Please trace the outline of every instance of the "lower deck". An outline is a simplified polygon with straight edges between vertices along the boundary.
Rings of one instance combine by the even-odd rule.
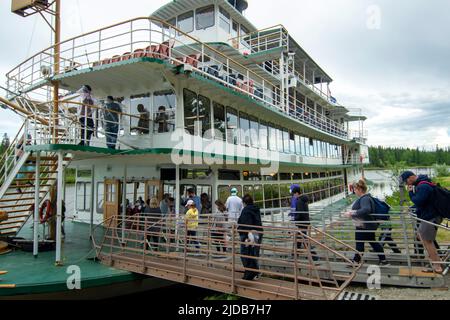
[[[89,236],[90,232],[89,225],[85,224],[67,221],[65,225],[66,237],[63,244],[63,267],[55,266],[55,252],[40,252],[38,258],[34,258],[32,253],[25,252],[17,250],[5,255],[0,255],[0,269],[9,272],[1,277],[1,284],[14,284],[16,288],[0,290],[0,299],[18,299],[55,298],[60,299],[69,298],[96,299],[110,297],[173,285],[169,281],[153,279],[102,265],[94,261],[95,253],[92,249],[92,244]],[[79,267],[81,279],[81,290],[68,290],[67,281],[72,274],[70,268]],[[32,239],[32,224],[28,223],[18,236],[27,239]]]

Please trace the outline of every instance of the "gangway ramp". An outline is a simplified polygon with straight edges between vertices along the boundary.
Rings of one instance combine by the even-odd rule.
[[[321,240],[312,239],[307,235],[299,232],[297,228],[278,227],[265,225],[263,231],[253,231],[253,233],[263,235],[262,244],[242,242],[239,232],[240,225],[223,221],[218,223],[216,218],[201,217],[196,237],[189,237],[186,231],[186,224],[182,217],[161,219],[147,215],[137,215],[123,219],[114,216],[102,226],[97,227],[92,239],[100,263],[119,269],[225,293],[237,295],[246,298],[258,300],[335,300],[351,282],[360,266],[351,261],[347,256],[335,251],[329,247],[329,241],[334,241],[329,235],[322,234]],[[260,250],[259,269],[244,267],[240,260],[254,257],[243,253],[241,246],[248,246]],[[330,262],[330,258],[346,267],[347,273],[336,274],[330,269],[325,278],[320,275]],[[277,272],[263,266],[271,263],[290,267],[290,272]],[[257,279],[250,281],[242,279],[245,271],[259,273]],[[284,238],[279,244],[273,244],[270,238]],[[274,252],[292,257],[292,259],[278,258]],[[355,253],[354,249],[347,245],[348,257]],[[302,274],[301,270],[309,270],[308,275]],[[320,262],[314,254],[320,255]]]

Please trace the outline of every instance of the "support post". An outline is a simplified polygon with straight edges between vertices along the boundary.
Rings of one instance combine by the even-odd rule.
[[[62,257],[61,253],[62,249],[62,207],[63,195],[62,191],[63,187],[63,176],[64,174],[63,169],[63,165],[64,155],[61,151],[58,154],[58,163],[57,194],[57,215],[56,238],[56,266],[62,266]]]
[[[176,217],[175,218],[176,223],[175,224],[175,235],[176,243],[178,238],[179,232],[179,224],[178,224],[180,217],[180,204],[181,206],[180,199],[180,169],[179,165],[176,165],[176,184],[174,197],[175,199],[175,213]],[[178,251],[178,244],[176,250]]]
[[[40,193],[40,155],[39,151],[36,155],[36,159],[35,180],[35,188],[34,211],[34,225],[33,234],[34,232],[33,241],[33,254],[36,259],[38,257],[38,253],[39,235],[39,215]]]
[[[128,166],[124,165],[123,179],[122,196],[122,215],[121,236],[122,240],[121,241],[123,245],[125,242],[125,231],[126,217],[127,205],[126,207],[127,193],[127,167]]]
[[[91,185],[90,204],[90,236],[91,240],[93,239],[94,219],[94,207],[95,203],[94,199],[95,193],[95,174],[94,176],[95,170],[95,165],[92,165],[91,172]]]
[[[55,0],[55,14],[54,43],[55,41],[54,48],[54,73],[56,76],[59,72],[60,64],[60,48],[61,26],[61,5],[60,0]],[[57,116],[58,118],[59,102],[59,83],[55,81],[53,84],[53,111],[52,116],[53,118],[51,122],[53,125],[53,139],[54,143],[58,143],[58,121]],[[62,191],[58,190],[60,192]]]

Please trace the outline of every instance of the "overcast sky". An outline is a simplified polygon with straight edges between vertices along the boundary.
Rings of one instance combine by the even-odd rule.
[[[369,145],[422,147],[450,146],[450,25],[449,20],[450,0],[323,0],[251,0],[246,15],[258,29],[282,23],[299,43],[334,80],[331,87],[333,94],[341,104],[350,108],[361,108],[370,119],[365,123],[369,133]],[[129,18],[148,15],[169,0],[69,0],[64,0],[63,4],[63,39]],[[10,13],[10,1],[2,0],[0,4],[1,41],[0,62],[1,85],[5,82],[4,74],[25,59],[48,46],[50,39],[50,29],[36,16],[24,19]],[[0,110],[0,134],[7,132],[13,136],[21,122],[12,112]]]

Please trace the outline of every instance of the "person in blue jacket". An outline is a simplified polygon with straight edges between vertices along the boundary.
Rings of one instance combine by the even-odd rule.
[[[428,176],[424,175],[417,175],[410,171],[406,171],[400,177],[401,181],[407,185],[410,197],[415,206],[417,215],[418,218],[425,221],[420,223],[418,232],[432,262],[433,266],[433,270],[423,270],[432,272],[441,273],[443,272],[438,252],[435,243],[438,229],[435,225],[441,224],[443,219],[439,217],[433,205],[433,200],[434,188]]]
[[[355,193],[358,197],[358,200],[352,205],[352,211],[346,213],[346,216],[353,219],[356,227],[355,233],[356,249],[358,252],[353,259],[356,263],[360,263],[362,259],[361,255],[365,250],[365,242],[369,243],[373,250],[378,254],[380,267],[389,265],[386,259],[383,247],[376,240],[376,231],[379,225],[372,216],[375,211],[375,204],[370,194],[366,192],[369,190],[366,183],[363,179],[353,185]]]

